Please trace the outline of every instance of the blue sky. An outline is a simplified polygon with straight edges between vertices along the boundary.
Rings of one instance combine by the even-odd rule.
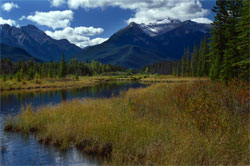
[[[0,4],[1,8],[0,19],[0,24],[7,23],[14,26],[24,26],[28,24],[33,24],[55,39],[60,39],[65,38],[81,47],[98,44],[106,40],[114,33],[127,25],[131,22],[143,23],[147,24],[161,22],[168,22],[167,18],[181,19],[182,21],[191,19],[198,22],[210,23],[213,20],[214,14],[210,11],[215,4],[215,0],[11,0],[1,0]]]

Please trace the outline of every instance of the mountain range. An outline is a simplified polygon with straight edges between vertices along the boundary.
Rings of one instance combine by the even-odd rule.
[[[211,25],[209,24],[202,24],[191,21],[190,20],[182,22],[178,20],[169,20],[169,23],[157,24],[137,24],[133,22],[126,27],[113,34],[108,40],[101,44],[82,49],[71,43],[66,39],[58,40],[53,39],[33,25],[29,25],[19,28],[7,25],[0,25],[1,37],[1,43],[9,46],[22,48],[29,54],[36,58],[40,59],[43,61],[60,61],[62,52],[64,52],[65,57],[68,61],[73,58],[76,58],[81,61],[89,61],[96,60],[106,64],[118,65],[129,68],[138,69],[146,65],[149,65],[158,62],[168,60],[175,60],[179,59],[183,56],[185,47],[190,47],[192,51],[194,43],[198,44],[204,35],[209,36]]]
[[[53,39],[47,35],[42,31],[33,25],[29,25],[19,28],[12,26],[7,25],[9,24],[3,24],[5,25],[0,25],[1,41],[3,44],[14,47],[22,48],[35,58],[41,59],[43,61],[60,61],[62,55],[63,51],[65,55],[69,57],[74,54],[78,53],[82,51],[82,49],[73,44],[72,44],[67,40],[65,39],[61,40],[57,40]]]
[[[126,27],[120,30],[113,35],[105,42],[99,45],[89,47],[85,49],[79,54],[75,57],[86,60],[91,61],[95,59],[103,63],[106,63],[114,65],[119,65],[130,68],[138,69],[146,65],[152,64],[158,62],[168,60],[176,60],[181,58],[184,54],[184,49],[188,47],[192,50],[194,44],[199,44],[205,34],[208,38],[211,26],[210,24],[202,24],[191,21],[186,21],[182,22],[178,20],[172,20],[168,23],[162,24],[151,24],[147,25],[143,24],[137,24],[133,22]]]

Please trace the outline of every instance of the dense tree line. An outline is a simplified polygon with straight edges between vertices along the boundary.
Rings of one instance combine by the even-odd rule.
[[[200,46],[194,45],[193,51],[191,53],[189,48],[185,49],[185,54],[180,61],[175,62],[174,66],[173,64],[172,74],[176,76],[198,76],[196,77],[208,76],[209,72],[209,51],[207,41],[207,39],[205,35],[204,38],[200,43]]]
[[[207,38],[205,35],[204,38],[200,43],[200,47],[195,44],[194,45],[194,49],[193,47],[192,51],[188,48],[185,49],[185,55],[178,61],[168,61],[162,62],[147,66],[142,69],[146,72],[152,73],[165,74],[169,75],[171,74],[177,76],[208,76],[209,72],[209,50],[208,45]]]
[[[211,32],[210,53],[211,68],[210,73],[210,77],[215,80],[223,80],[227,82],[232,79],[236,78],[244,80],[249,80],[249,63],[250,65],[249,56],[250,32],[249,28],[250,28],[249,20],[250,22],[250,15],[249,11],[250,1],[248,0],[216,0],[216,6],[212,9],[216,14]]]
[[[53,78],[63,78],[67,76],[65,75],[74,75],[77,80],[79,76],[91,76],[106,73],[121,71],[125,71],[125,69],[119,66],[115,66],[107,64],[102,64],[96,61],[88,62],[80,62],[76,59],[72,59],[69,63],[66,63],[65,59],[63,54],[61,62],[48,62],[44,63],[36,62],[32,61],[20,62],[15,63],[8,59],[1,59],[0,64],[0,74],[4,80],[8,79],[12,79],[16,78],[19,82],[23,79],[32,80],[32,79]]]

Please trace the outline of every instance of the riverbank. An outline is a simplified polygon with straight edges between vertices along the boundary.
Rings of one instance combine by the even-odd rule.
[[[150,75],[148,76],[139,80],[142,82],[148,83],[146,82],[153,83],[183,83],[187,82],[202,81],[208,81],[211,79],[207,77],[179,77],[168,75]]]
[[[29,91],[27,90],[44,89],[59,89],[80,88],[90,86],[94,86],[99,84],[102,83],[114,81],[120,82],[139,81],[143,83],[155,83],[157,82],[176,83],[190,82],[197,81],[207,81],[210,79],[209,78],[187,77],[176,77],[172,76],[154,75],[141,75],[137,74],[139,75],[123,76],[99,76],[85,77],[81,77],[77,80],[70,76],[66,78],[62,79],[55,78],[51,79],[47,78],[47,79],[25,80],[19,82],[15,80],[8,80],[6,81],[0,80],[0,91],[9,91],[24,90]]]
[[[14,131],[26,133],[35,133],[37,140],[42,143],[47,144],[52,144],[62,149],[66,149],[75,146],[80,150],[86,153],[99,155],[109,157],[110,164],[117,165],[125,164],[158,165],[216,165],[220,164],[227,165],[245,165],[249,164],[249,134],[248,130],[249,118],[249,110],[248,105],[249,101],[249,97],[248,93],[249,87],[240,86],[239,84],[226,87],[223,84],[200,81],[192,83],[184,84],[156,84],[149,87],[135,90],[131,90],[116,97],[108,99],[100,99],[76,100],[62,103],[57,106],[46,106],[41,108],[35,113],[31,107],[27,107],[17,116],[8,120],[5,126],[5,131]]]
[[[141,76],[122,77],[112,76],[99,76],[85,77],[81,77],[77,80],[72,77],[68,77],[63,79],[55,78],[51,79],[47,78],[47,79],[26,80],[19,82],[15,80],[8,80],[6,81],[0,80],[0,90],[3,91],[25,90],[44,89],[63,89],[76,88],[80,88],[89,86],[93,86],[97,85],[101,83],[112,81],[125,81],[123,82],[129,81],[133,81],[141,79]]]

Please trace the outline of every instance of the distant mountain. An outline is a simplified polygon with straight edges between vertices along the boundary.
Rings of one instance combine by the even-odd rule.
[[[57,40],[53,39],[40,30],[36,27],[32,25],[29,25],[19,28],[5,24],[4,25],[0,25],[1,41],[2,43],[10,46],[22,48],[34,57],[40,59],[44,61],[60,61],[63,51],[66,57],[66,58],[72,56],[70,55],[76,54],[82,51],[82,49],[64,39],[65,40]]]
[[[23,61],[33,60],[34,61],[41,62],[41,60],[33,57],[28,53],[24,50],[20,48],[9,46],[6,45],[2,43],[0,43],[0,59],[4,59],[3,58],[9,59],[14,62]]]
[[[106,63],[114,65],[120,65],[124,67],[132,68],[137,69],[150,64],[165,60],[174,60],[178,59],[182,57],[184,53],[184,48],[188,47],[193,48],[194,43],[198,44],[203,37],[205,35],[209,36],[211,25],[207,24],[201,24],[194,22],[190,21],[186,21],[182,22],[178,20],[169,20],[169,23],[159,24],[148,24],[150,25],[131,23],[126,27],[120,30],[109,38],[107,41],[99,45],[94,46],[84,49],[81,53],[76,55],[75,57],[90,61],[95,59],[103,63]]]

